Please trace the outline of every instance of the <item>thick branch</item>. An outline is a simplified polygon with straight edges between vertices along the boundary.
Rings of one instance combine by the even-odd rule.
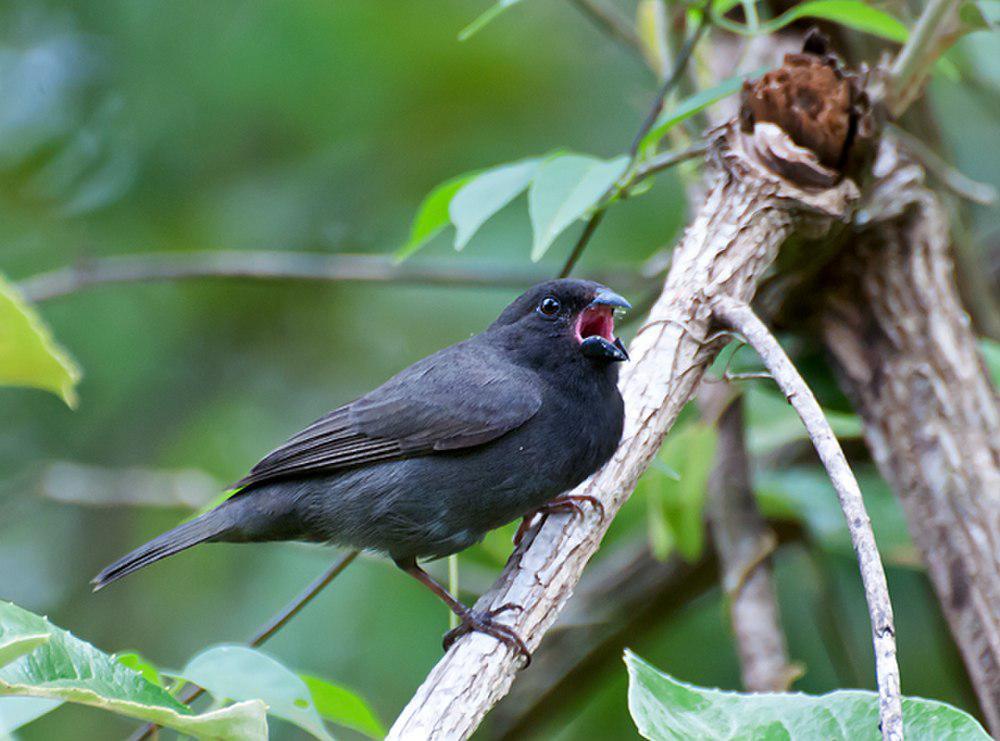
[[[705,383],[699,397],[702,408],[718,419],[718,443],[715,463],[708,483],[707,504],[712,541],[719,556],[722,586],[729,602],[729,613],[741,667],[742,681],[745,689],[755,692],[771,692],[786,691],[800,670],[790,664],[771,573],[770,556],[777,544],[777,538],[760,513],[752,492],[749,461],[744,440],[744,421],[742,395],[734,395],[726,385]]]
[[[843,268],[829,294],[823,317],[823,337],[839,368],[841,380],[864,420],[866,438],[881,471],[900,497],[914,541],[918,546],[992,732],[1000,732],[1000,424],[1000,401],[979,355],[969,321],[959,301],[948,246],[947,214],[938,199],[923,186],[920,170],[899,157],[889,141],[880,158],[883,179],[873,196],[880,212],[892,218],[872,226],[857,240],[857,249],[844,256]]]
[[[858,560],[872,629],[880,707],[881,730],[884,739],[894,741],[903,739],[900,685],[892,610],[884,570],[859,487],[840,446],[816,399],[773,335],[746,304],[721,295],[714,305],[719,320],[744,336],[761,358],[770,373],[801,418],[838,495]]]
[[[797,227],[807,222],[816,227],[830,224],[832,215],[842,217],[853,187],[849,185],[819,194],[803,192],[773,177],[727,145],[739,143],[732,126],[720,139],[715,180],[698,214],[676,250],[664,289],[630,348],[632,361],[624,371],[620,384],[626,408],[626,428],[620,447],[609,463],[572,493],[599,497],[607,515],[602,521],[550,517],[533,539],[514,554],[496,585],[476,603],[482,610],[511,602],[524,606],[523,612],[505,613],[510,624],[534,650],[568,598],[611,521],[654,456],[682,407],[690,400],[706,366],[720,348],[700,341],[710,327],[712,297],[725,294],[744,301],[750,299],[765,270],[771,265],[783,240]],[[507,692],[520,662],[506,646],[478,632],[458,641],[432,671],[390,730],[389,738],[468,738],[488,710]],[[808,216],[806,210],[829,214]]]

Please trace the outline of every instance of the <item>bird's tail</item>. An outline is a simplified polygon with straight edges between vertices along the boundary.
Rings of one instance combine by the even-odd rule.
[[[121,578],[155,562],[203,542],[215,539],[231,528],[232,519],[218,508],[184,523],[146,543],[102,570],[92,581],[96,591]]]

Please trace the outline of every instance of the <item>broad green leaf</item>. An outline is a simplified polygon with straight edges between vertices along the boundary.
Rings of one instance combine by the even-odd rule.
[[[839,690],[822,696],[812,696],[800,693],[771,693],[749,694],[708,689],[681,682],[653,667],[630,651],[625,651],[625,661],[629,676],[628,707],[640,734],[654,741],[697,739],[701,741],[727,741],[731,739],[757,739],[761,741],[810,741],[817,738],[826,741],[879,740],[878,694],[865,690]],[[960,739],[964,741],[989,741],[989,736],[972,716],[942,702],[917,698],[903,698],[904,736],[910,741],[936,741],[942,739]]]
[[[207,649],[193,658],[177,676],[204,688],[218,700],[262,700],[267,706],[267,713],[293,723],[317,738],[326,741],[333,740],[324,726],[309,689],[302,679],[273,658],[252,648],[240,645],[222,645]]]
[[[310,692],[317,711],[322,718],[336,724],[350,728],[372,738],[379,739],[385,737],[385,729],[381,722],[365,701],[355,693],[343,687],[314,676],[303,674],[299,676],[304,681]]]
[[[810,534],[824,549],[850,556],[853,552],[850,537],[836,493],[824,470],[819,465],[810,467],[801,466],[789,467],[757,473],[754,483],[755,493],[764,514],[769,517],[790,519],[804,524]],[[889,487],[873,467],[861,466],[855,471],[875,533],[879,549],[886,561],[896,565],[912,567],[921,565],[921,560],[909,536],[905,518],[898,500]]]
[[[0,385],[33,387],[56,393],[71,408],[75,407],[77,402],[75,387],[81,376],[80,369],[66,352],[56,344],[48,328],[34,309],[4,277],[0,274]]]
[[[557,236],[571,224],[593,208],[624,173],[628,163],[628,157],[622,156],[606,161],[582,155],[564,154],[547,160],[541,164],[529,190],[529,209],[534,235],[531,259],[536,262],[543,256]]]
[[[700,555],[704,545],[704,525],[703,516],[707,483],[714,461],[717,433],[715,427],[696,421],[677,430],[668,437],[654,463],[643,478],[640,494],[648,497],[648,525],[651,548],[658,558],[666,558],[675,548],[685,559],[694,560]]]
[[[465,41],[491,22],[504,11],[521,1],[522,0],[497,0],[491,7],[480,15],[460,32],[458,38],[461,41]]]
[[[412,223],[409,239],[396,253],[396,259],[402,261],[416,253],[449,224],[449,205],[454,195],[468,182],[478,174],[478,172],[469,172],[451,179],[437,186],[425,197]]]
[[[0,739],[4,739],[6,735],[56,709],[62,705],[62,701],[27,697],[0,697]]]
[[[640,142],[640,151],[649,153],[671,128],[740,90],[744,80],[760,75],[766,68],[761,69],[728,78],[714,87],[699,91],[662,112],[650,130]]]
[[[118,662],[142,675],[148,681],[160,687],[164,686],[163,680],[156,666],[139,654],[134,652],[117,655],[115,657]]]
[[[456,250],[462,250],[471,238],[484,223],[527,188],[537,170],[540,160],[536,158],[497,167],[481,173],[463,185],[452,198],[448,207],[448,212],[451,222],[457,227],[454,245]]]
[[[197,715],[165,691],[108,655],[50,623],[46,619],[7,602],[0,602],[0,642],[10,643],[20,637],[48,635],[48,641],[0,669],[0,696],[9,695],[68,701],[111,711],[126,716],[156,723],[199,738],[228,739],[266,739],[267,729],[264,704],[258,701],[248,702]]]
[[[49,636],[46,632],[35,634],[9,635],[0,634],[0,667],[5,666],[21,656],[32,651],[49,640]]]

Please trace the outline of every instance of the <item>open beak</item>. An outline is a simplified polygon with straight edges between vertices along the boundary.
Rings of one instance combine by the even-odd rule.
[[[631,310],[631,304],[621,296],[607,288],[602,288],[580,314],[576,327],[577,336],[583,353],[587,357],[614,362],[621,362],[630,359],[620,339],[614,336],[614,314],[616,310]]]

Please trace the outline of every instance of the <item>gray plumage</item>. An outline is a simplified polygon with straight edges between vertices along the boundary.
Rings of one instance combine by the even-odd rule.
[[[241,490],[217,508],[162,535],[105,569],[93,580],[98,588],[161,558],[205,541],[241,542],[279,540],[309,540],[385,552],[401,564],[416,558],[447,556],[478,542],[488,531],[534,511],[584,480],[611,456],[622,434],[623,406],[617,387],[617,361],[625,358],[622,346],[613,336],[612,308],[628,304],[604,287],[588,281],[562,280],[540,284],[514,301],[486,331],[421,360],[366,395],[324,416],[260,461],[238,485]],[[556,315],[546,314],[553,299],[560,306]]]

